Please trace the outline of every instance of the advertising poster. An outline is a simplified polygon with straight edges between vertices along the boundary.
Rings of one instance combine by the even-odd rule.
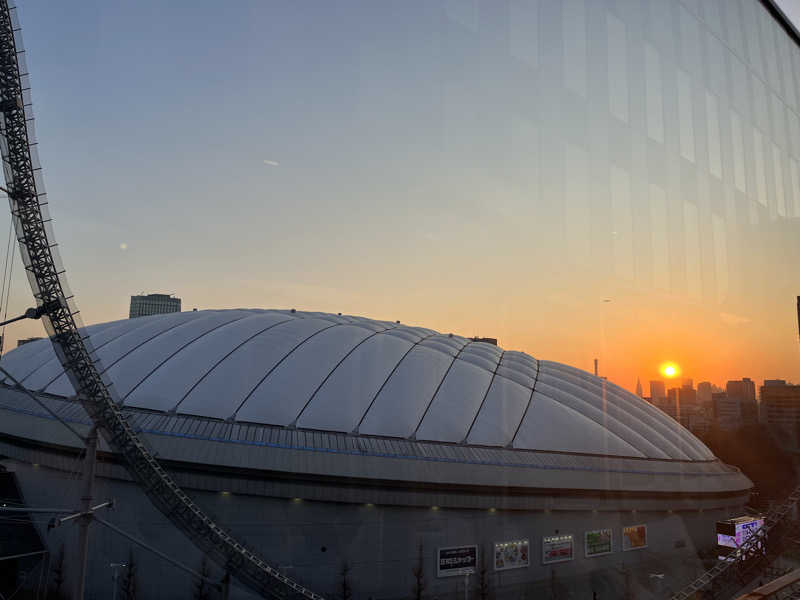
[[[740,547],[752,535],[764,525],[764,519],[761,517],[741,517],[723,522],[718,522],[716,531],[717,535],[718,557],[721,560],[733,560],[736,549]],[[759,550],[763,544],[759,542]]]
[[[647,547],[647,528],[646,524],[628,526],[623,528],[623,551],[642,549]]]
[[[574,542],[572,534],[562,534],[564,535],[546,536],[542,538],[542,564],[548,564],[572,560],[574,556]]]
[[[437,577],[444,577],[476,573],[478,545],[469,545],[471,546],[447,547],[438,549],[437,572]]]
[[[529,567],[529,539],[505,542],[499,542],[494,544],[494,568],[496,571],[526,567]]]
[[[585,532],[585,557],[591,557],[609,554],[612,552],[612,540],[613,536],[611,528]]]

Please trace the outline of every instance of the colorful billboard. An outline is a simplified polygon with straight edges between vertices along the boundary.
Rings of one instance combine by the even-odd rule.
[[[613,534],[611,528],[607,528],[585,532],[585,557],[601,556],[612,552],[612,542]]]
[[[642,549],[647,547],[647,527],[644,523],[640,525],[627,526],[623,528],[623,535],[622,542],[623,551]]]
[[[477,557],[478,552],[477,545],[470,545],[467,546],[438,548],[437,573],[437,577],[444,577],[476,573]]]
[[[494,568],[496,571],[527,567],[529,566],[529,539],[522,540],[494,543]]]
[[[572,534],[561,534],[563,535],[547,536],[543,537],[542,542],[542,564],[548,564],[567,561],[574,559],[574,542]]]

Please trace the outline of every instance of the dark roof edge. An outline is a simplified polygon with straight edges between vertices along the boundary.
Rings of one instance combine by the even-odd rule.
[[[798,46],[800,46],[800,32],[777,3],[773,0],[760,0],[761,4],[769,11],[773,18],[775,18],[782,27]]]

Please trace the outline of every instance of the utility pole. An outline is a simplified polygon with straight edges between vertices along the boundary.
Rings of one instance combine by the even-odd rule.
[[[89,526],[92,520],[91,505],[96,463],[97,433],[96,427],[92,427],[86,439],[86,453],[83,465],[83,492],[80,509],[82,513],[78,520],[79,530],[79,540],[78,551],[80,572],[76,584],[75,600],[84,600],[85,582],[87,570],[88,556]]]

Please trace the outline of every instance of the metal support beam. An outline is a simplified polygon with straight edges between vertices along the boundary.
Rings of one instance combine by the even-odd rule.
[[[45,410],[54,418],[67,428],[73,435],[79,439],[82,445],[86,444],[87,440],[84,436],[80,435],[71,425],[64,420],[48,406],[29,390],[22,385],[17,379],[1,366],[0,367],[0,372],[8,378],[13,384],[15,389],[21,391]]]
[[[47,554],[48,550],[43,550],[41,551],[36,551],[32,552],[13,555],[4,556],[0,557],[0,561],[10,560],[38,555]]]
[[[97,431],[94,426],[87,437],[86,454],[84,459],[83,480],[83,494],[81,498],[81,515],[78,522],[79,528],[79,542],[78,546],[79,566],[80,571],[76,584],[75,600],[84,600],[85,582],[88,564],[89,526],[92,520],[91,505],[94,483],[96,463],[97,437]]]

